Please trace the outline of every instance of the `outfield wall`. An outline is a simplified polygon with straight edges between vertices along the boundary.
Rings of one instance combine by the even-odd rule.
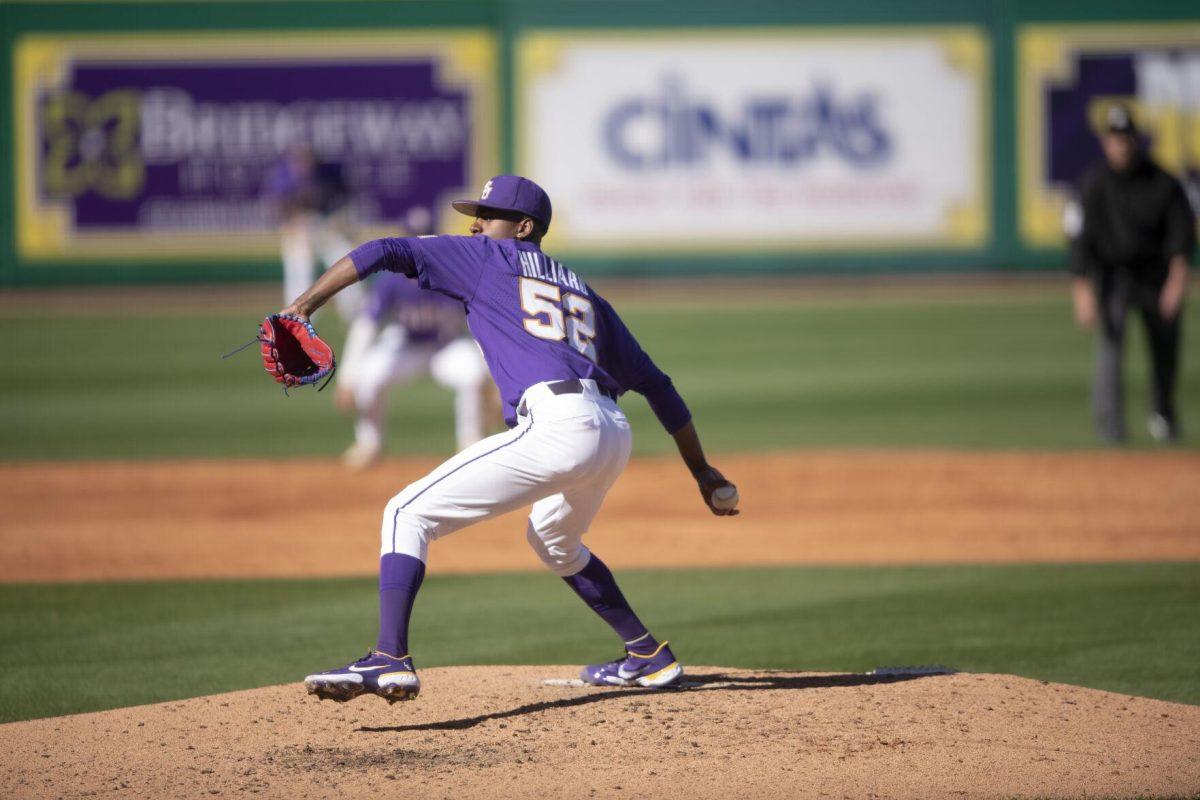
[[[1160,161],[1200,182],[1200,13],[1184,1],[1089,3],[1047,2],[858,0],[829,6],[758,2],[352,2],[282,2],[12,3],[0,4],[0,104],[11,111],[0,125],[0,149],[9,154],[0,183],[0,285],[261,280],[279,275],[277,235],[261,190],[287,142],[302,137],[322,156],[348,164],[362,237],[391,231],[413,208],[433,210],[439,230],[458,231],[462,223],[443,213],[449,196],[474,196],[488,175],[521,170],[547,185],[557,205],[550,247],[591,274],[1056,269],[1062,262],[1061,215],[1070,181],[1099,152],[1091,130],[1108,102],[1133,102]]]

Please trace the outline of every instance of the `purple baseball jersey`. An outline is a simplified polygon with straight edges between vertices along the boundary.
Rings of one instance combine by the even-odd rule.
[[[526,389],[538,383],[576,378],[595,380],[601,389],[615,396],[630,390],[643,394],[668,433],[676,432],[690,420],[690,412],[668,377],[649,358],[612,307],[573,272],[529,242],[517,240],[494,240],[481,235],[378,239],[363,245],[349,254],[361,279],[381,269],[416,277],[421,287],[457,299],[466,306],[468,326],[481,348],[504,403],[506,422],[515,425],[517,405]]]
[[[380,325],[396,322],[406,330],[408,342],[444,344],[462,334],[466,328],[463,304],[441,294],[422,290],[416,281],[402,274],[386,272],[376,278],[371,288],[363,313]]]

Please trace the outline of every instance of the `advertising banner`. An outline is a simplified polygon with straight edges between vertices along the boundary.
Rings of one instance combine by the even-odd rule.
[[[1020,235],[1025,244],[1035,247],[1057,247],[1064,243],[1064,212],[1078,178],[1091,163],[1103,157],[1097,136],[1109,105],[1119,102],[1129,106],[1155,160],[1183,180],[1195,208],[1200,208],[1200,22],[1161,24],[1135,24],[1026,25],[1018,29],[1018,135]]]
[[[338,32],[325,34],[257,33],[170,33],[86,36],[27,36],[17,43],[14,66],[17,131],[18,254],[29,259],[156,257],[175,255],[243,257],[278,252],[280,169],[297,151],[317,163],[323,175],[335,175],[344,214],[364,234],[390,232],[413,212],[440,214],[450,196],[470,195],[497,167],[495,48],[492,35],[478,31]]]
[[[515,124],[518,168],[547,187],[555,204],[553,247],[583,253],[854,250],[893,248],[979,248],[990,239],[989,49],[985,33],[969,26],[879,29],[660,30],[630,33],[542,30],[523,35],[517,45],[518,86]]]

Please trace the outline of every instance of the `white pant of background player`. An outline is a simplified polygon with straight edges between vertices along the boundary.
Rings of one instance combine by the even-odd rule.
[[[379,456],[383,449],[387,406],[387,393],[393,387],[403,385],[427,373],[440,385],[454,391],[455,429],[457,449],[461,450],[479,441],[485,434],[486,393],[490,383],[490,375],[480,350],[472,338],[460,337],[440,347],[433,343],[407,342],[404,328],[395,324],[385,326],[363,351],[350,356],[361,322],[357,319],[348,339],[346,364],[338,380],[353,393],[355,408],[355,442],[343,457],[349,466],[360,468],[367,466]]]
[[[591,555],[581,542],[605,496],[629,460],[632,438],[629,424],[616,402],[598,392],[594,381],[583,380],[583,393],[554,395],[544,383],[528,388],[523,399],[527,410],[512,430],[486,439],[454,456],[422,479],[407,487],[387,504],[382,521],[381,554],[402,553],[427,562],[428,543],[465,526],[532,504],[526,538],[544,564],[560,576],[571,576],[585,567]]]
[[[292,218],[283,226],[281,246],[284,278],[284,306],[289,305],[313,283],[318,275],[348,253],[354,246],[342,231],[336,221],[314,214],[302,214]],[[339,293],[334,301],[343,320],[348,322],[354,318],[362,302],[362,288],[356,284]]]

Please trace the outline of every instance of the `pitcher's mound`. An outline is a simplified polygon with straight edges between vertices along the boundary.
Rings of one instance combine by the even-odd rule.
[[[423,670],[424,694],[415,702],[390,705],[372,696],[343,705],[317,701],[296,684],[134,708],[0,726],[0,796],[23,798],[118,794],[131,797],[259,796],[284,798],[398,796],[428,798],[587,797],[695,798],[896,797],[1100,797],[1189,796],[1200,792],[1200,708],[1000,675],[829,675],[694,667],[687,690],[602,689],[568,685],[575,667],[461,667]]]

